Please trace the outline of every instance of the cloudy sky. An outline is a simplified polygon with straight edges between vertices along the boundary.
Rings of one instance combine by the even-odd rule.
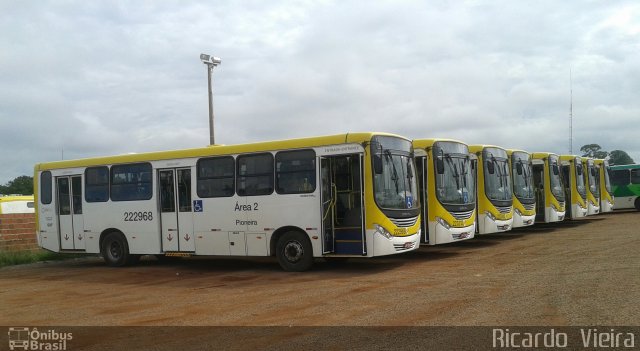
[[[605,150],[623,149],[640,163],[640,4],[636,1],[290,1],[22,1],[0,0],[0,185],[23,174],[31,175],[35,162],[202,146],[209,143],[206,67],[198,60],[202,51],[221,57],[223,62],[214,72],[214,106],[217,143],[228,144],[358,131],[386,131],[413,138],[448,137],[471,143],[490,143],[511,148],[569,153],[570,86],[573,91],[573,149],[575,154],[583,144],[598,143]]]

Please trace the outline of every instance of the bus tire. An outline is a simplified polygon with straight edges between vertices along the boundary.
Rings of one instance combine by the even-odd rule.
[[[290,231],[283,234],[278,240],[276,244],[276,256],[281,267],[286,271],[290,271],[299,272],[308,270],[313,263],[313,249],[308,237],[303,233],[295,231]]]
[[[134,264],[139,260],[140,256],[130,254],[127,241],[123,234],[118,232],[110,232],[105,237],[102,243],[101,252],[106,264],[113,267],[120,267]]]
[[[640,197],[637,197],[634,203],[634,205],[636,209],[636,210],[640,211]]]

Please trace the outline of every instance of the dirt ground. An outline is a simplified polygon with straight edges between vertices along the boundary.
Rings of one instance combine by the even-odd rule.
[[[75,326],[348,326],[497,326],[640,325],[640,213],[634,211],[599,215],[576,221],[551,225],[537,225],[533,228],[496,235],[481,236],[461,243],[437,247],[423,247],[411,253],[370,259],[358,258],[339,264],[317,261],[310,272],[290,273],[281,270],[274,258],[192,258],[170,263],[161,263],[152,258],[145,259],[136,267],[108,268],[99,257],[0,268],[0,325]]]

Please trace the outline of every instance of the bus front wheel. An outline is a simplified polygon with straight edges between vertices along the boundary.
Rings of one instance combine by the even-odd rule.
[[[313,252],[311,244],[307,236],[301,232],[291,231],[282,235],[278,240],[276,246],[276,254],[279,264],[286,271],[292,271],[299,272],[308,270],[313,263]]]
[[[101,251],[103,257],[108,266],[119,267],[135,264],[139,260],[139,256],[130,254],[127,241],[123,234],[116,232],[112,232],[107,234],[103,241]]]

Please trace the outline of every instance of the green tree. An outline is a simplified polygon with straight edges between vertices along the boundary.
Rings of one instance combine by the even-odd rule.
[[[607,157],[608,153],[605,151],[601,151],[601,146],[597,144],[586,144],[588,145],[583,145],[580,149],[580,151],[584,154],[581,156],[588,157],[599,159],[603,159]]]
[[[20,176],[10,181],[5,185],[0,185],[0,193],[5,194],[12,194],[33,195],[33,178],[29,176],[23,175],[25,176]]]
[[[612,165],[619,165],[634,164],[634,160],[624,151],[620,150],[614,150],[610,152],[609,157],[610,155],[609,164]]]

